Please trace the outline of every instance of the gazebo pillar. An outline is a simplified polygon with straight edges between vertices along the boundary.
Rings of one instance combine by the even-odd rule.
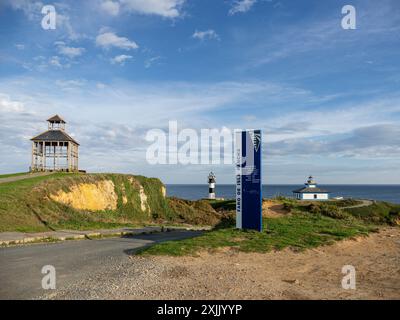
[[[79,150],[77,146],[76,147],[76,170],[78,170],[79,166],[78,162],[79,160]]]
[[[46,169],[46,143],[44,140],[42,143],[42,171],[45,171]]]
[[[67,165],[68,171],[71,171],[71,149],[72,145],[69,141],[67,144]]]
[[[34,156],[35,150],[35,143],[36,142],[32,141],[32,145],[31,158],[31,166],[30,171],[34,171],[35,165],[34,157],[36,156]]]

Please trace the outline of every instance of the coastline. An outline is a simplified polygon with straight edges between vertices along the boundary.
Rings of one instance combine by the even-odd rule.
[[[374,200],[400,204],[400,185],[388,184],[387,185],[379,184],[372,185],[368,184],[363,185],[359,184],[321,184],[321,187],[328,188],[331,192],[331,198],[341,196],[345,198],[352,198]],[[190,200],[197,200],[207,196],[207,185],[203,184],[166,184],[168,196],[173,196]],[[280,196],[292,197],[292,191],[299,188],[300,185],[290,184],[264,184],[262,190],[264,198],[272,198]],[[235,184],[216,184],[216,193],[217,197],[226,198],[224,199],[234,198],[235,194]]]

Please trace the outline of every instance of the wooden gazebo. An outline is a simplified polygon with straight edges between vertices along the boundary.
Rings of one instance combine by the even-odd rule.
[[[60,116],[56,115],[47,120],[48,124],[48,130],[31,139],[32,143],[32,158],[31,171],[65,171],[69,172],[78,171],[78,153],[79,143],[65,132],[65,125],[66,123]]]

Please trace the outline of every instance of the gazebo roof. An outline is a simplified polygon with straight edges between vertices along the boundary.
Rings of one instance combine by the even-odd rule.
[[[52,117],[47,120],[49,122],[56,122],[67,123],[58,115],[56,115]]]
[[[73,139],[73,138],[63,131],[61,130],[49,130],[36,136],[31,139],[33,141],[69,141],[79,145],[79,143]]]
[[[323,189],[322,189],[318,187],[311,187],[313,188],[308,187],[304,187],[293,191],[293,193],[330,193],[330,191]]]

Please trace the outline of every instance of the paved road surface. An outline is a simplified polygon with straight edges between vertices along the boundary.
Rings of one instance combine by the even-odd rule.
[[[191,237],[201,234],[199,231],[172,231],[145,235],[141,235],[125,238],[114,238],[95,240],[69,241],[59,243],[45,244],[37,244],[19,247],[0,248],[0,299],[31,299],[42,295],[49,292],[42,289],[41,284],[42,277],[41,270],[43,266],[48,265],[54,266],[56,270],[57,289],[61,289],[73,281],[78,281],[88,276],[101,265],[129,259],[129,254],[136,249],[148,245],[152,243]]]
[[[36,177],[41,176],[45,176],[53,174],[52,172],[39,172],[37,173],[28,173],[24,175],[11,176],[11,177],[4,178],[0,178],[0,184],[3,183],[13,182],[15,181],[27,179]]]

